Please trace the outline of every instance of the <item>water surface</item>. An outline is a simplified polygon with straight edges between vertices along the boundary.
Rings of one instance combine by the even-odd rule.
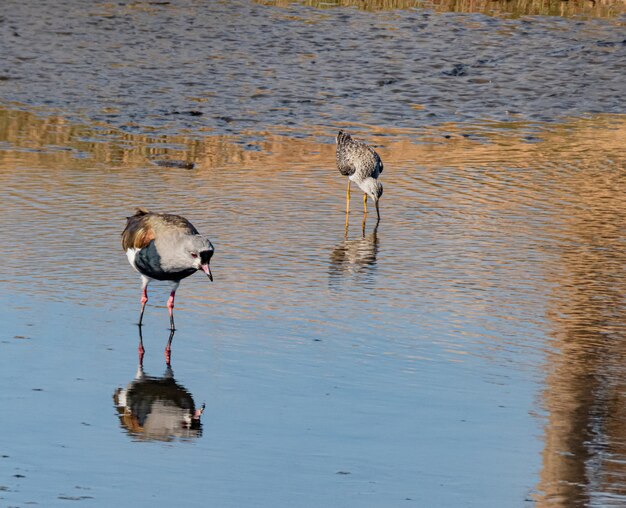
[[[6,79],[0,81],[0,250],[2,382],[0,501],[8,506],[122,505],[261,506],[620,506],[626,495],[621,417],[624,411],[625,176],[623,93],[623,17],[510,18],[419,9],[367,11],[231,2],[202,7],[192,3],[80,4],[62,17],[51,3],[36,10],[23,1],[2,13]],[[142,334],[146,353],[140,369],[137,355],[140,282],[120,248],[120,232],[135,206],[184,214],[216,244],[213,284],[199,274],[184,281],[178,293],[172,363],[167,367],[162,351],[169,337],[165,287],[153,287]],[[347,127],[374,144],[385,162],[381,223],[363,215],[358,192],[345,222],[345,182],[335,169],[333,137],[337,126]],[[183,161],[171,168],[156,161]]]

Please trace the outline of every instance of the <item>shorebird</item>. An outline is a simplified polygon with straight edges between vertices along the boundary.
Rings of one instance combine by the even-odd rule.
[[[364,194],[363,200],[365,213],[367,213],[367,196],[369,195],[375,203],[378,219],[380,221],[379,200],[383,193],[383,186],[377,179],[383,171],[383,164],[381,159],[374,149],[362,142],[356,140],[349,134],[340,129],[336,139],[336,156],[337,166],[341,174],[349,178],[346,199],[346,212],[349,213],[350,199],[350,183],[354,182],[363,190]]]
[[[215,249],[208,239],[201,236],[193,225],[182,216],[149,212],[139,207],[133,216],[128,217],[127,224],[122,234],[122,247],[126,252],[129,262],[141,275],[142,283],[141,309],[138,326],[141,326],[146,303],[148,302],[147,287],[152,280],[168,281],[171,287],[171,292],[167,303],[170,319],[170,329],[175,330],[173,314],[175,293],[181,280],[200,270],[204,271],[212,282],[213,279],[209,264]],[[170,348],[170,340],[166,349],[166,357]]]

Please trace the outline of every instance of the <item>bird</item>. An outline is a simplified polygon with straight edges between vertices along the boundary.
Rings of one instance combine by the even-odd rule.
[[[212,282],[213,276],[209,265],[215,249],[209,239],[201,236],[196,228],[183,216],[164,213],[154,213],[142,208],[137,208],[135,214],[127,219],[127,223],[122,235],[122,246],[126,253],[129,263],[141,275],[142,285],[141,308],[138,324],[141,328],[145,306],[148,300],[147,288],[149,283],[155,280],[170,282],[171,292],[167,304],[170,320],[170,329],[175,330],[173,312],[175,294],[181,280],[200,270],[204,271]],[[170,340],[166,349],[166,356],[169,356]]]
[[[369,195],[375,203],[378,221],[380,219],[379,200],[383,193],[383,185],[377,179],[383,171],[383,163],[380,157],[373,148],[362,142],[355,140],[350,134],[340,129],[336,137],[336,162],[340,173],[349,178],[346,199],[346,213],[349,213],[350,199],[350,182],[356,183],[364,193],[363,201],[365,214],[367,211],[367,196]]]

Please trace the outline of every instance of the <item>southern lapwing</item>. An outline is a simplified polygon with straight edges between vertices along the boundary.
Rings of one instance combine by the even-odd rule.
[[[200,270],[204,271],[212,282],[213,279],[209,264],[215,249],[208,239],[200,235],[194,226],[184,217],[177,215],[155,213],[139,208],[134,215],[128,218],[126,227],[122,234],[122,247],[126,252],[129,262],[141,275],[142,284],[141,310],[138,324],[141,326],[146,303],[148,301],[147,286],[152,280],[167,281],[172,288],[167,304],[170,318],[170,329],[175,329],[173,314],[175,293],[181,280]],[[170,347],[168,342],[167,355]]]

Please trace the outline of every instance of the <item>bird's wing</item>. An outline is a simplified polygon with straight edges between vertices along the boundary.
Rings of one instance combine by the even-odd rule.
[[[356,140],[341,130],[337,138],[337,148],[336,152],[337,166],[340,172],[344,176],[351,176],[358,172],[362,179],[371,176],[375,178],[383,171],[383,165],[380,157],[375,150],[365,143]]]
[[[193,235],[200,234],[197,230],[188,220],[181,216],[169,214],[155,214],[152,220],[155,228],[154,229],[171,231],[172,232],[177,230],[180,232]]]
[[[355,163],[359,161],[355,156],[355,152],[358,152],[358,143],[348,134],[341,131],[340,132],[337,138],[336,160],[338,169],[343,176],[352,176],[357,169]]]
[[[356,168],[352,162],[344,157],[340,157],[338,154],[337,159],[337,166],[341,175],[346,176],[350,176],[354,174],[356,170]]]
[[[152,240],[158,235],[167,235],[177,231],[187,234],[195,235],[199,234],[195,227],[185,218],[177,215],[152,213],[144,209],[139,208],[134,215],[128,218],[126,227],[122,234],[122,245],[125,251],[130,248],[141,249],[147,247]]]
[[[139,249],[146,247],[155,237],[154,230],[151,223],[150,218],[153,214],[144,209],[138,208],[133,216],[127,218],[127,223],[122,235],[122,246],[125,251],[132,248]]]

